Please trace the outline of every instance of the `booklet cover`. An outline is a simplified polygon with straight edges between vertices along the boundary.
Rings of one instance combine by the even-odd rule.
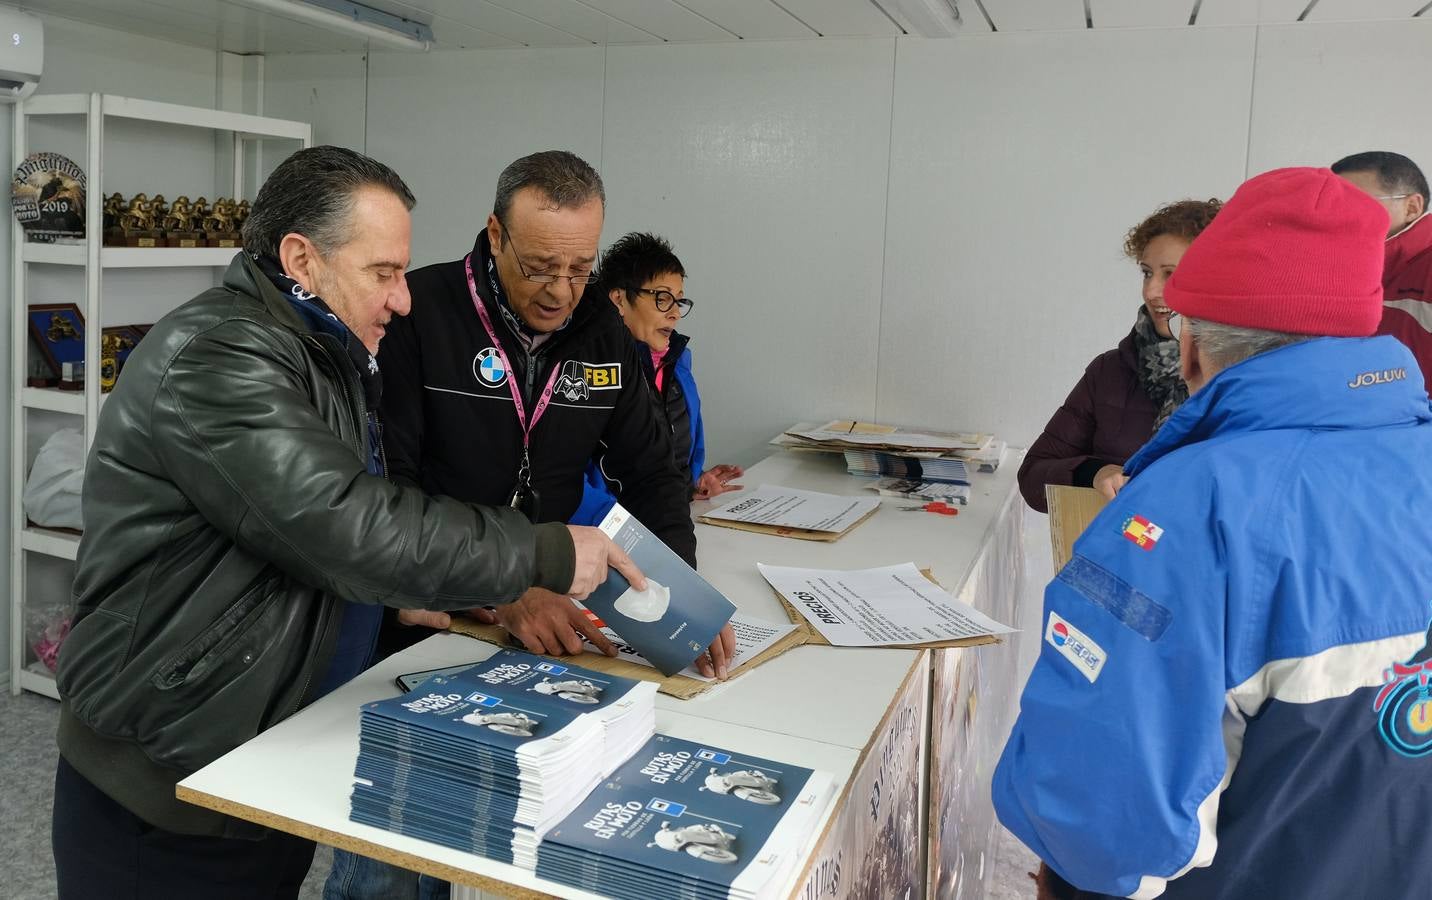
[[[756,897],[790,876],[832,795],[833,782],[828,774],[658,734],[544,837],[537,854],[537,875],[589,890],[637,898],[677,896]]]
[[[647,591],[637,592],[617,571],[611,571],[606,581],[581,602],[667,677],[682,671],[704,652],[735,611],[735,606],[617,503],[601,523],[600,528],[629,555],[648,580]]]

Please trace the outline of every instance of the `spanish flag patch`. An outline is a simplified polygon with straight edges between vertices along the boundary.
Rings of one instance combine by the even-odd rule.
[[[1135,515],[1125,520],[1123,527],[1123,536],[1145,550],[1152,550],[1163,534],[1163,529],[1141,516]]]

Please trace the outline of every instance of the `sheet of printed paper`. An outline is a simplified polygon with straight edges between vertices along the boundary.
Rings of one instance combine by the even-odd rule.
[[[919,643],[994,635],[1014,631],[953,597],[923,576],[912,562],[893,566],[861,570],[819,570],[758,564],[759,572],[834,646],[872,646]]]
[[[737,612],[730,620],[736,643],[736,652],[728,668],[730,672],[752,659],[796,629],[793,623],[778,623],[747,616]],[[604,634],[618,649],[618,658],[641,665],[654,668],[650,662],[625,643],[619,635],[594,615],[590,610],[586,610],[589,617],[598,624]],[[678,674],[705,682],[716,680],[703,675],[692,665]],[[588,640],[583,636],[584,649],[588,652],[599,653]]]
[[[879,505],[879,498],[843,496],[763,484],[728,501],[721,506],[703,514],[707,518],[773,526],[840,533],[854,525]]]
[[[885,477],[867,485],[867,489],[876,490],[880,495],[915,501],[941,501],[963,505],[967,505],[971,495],[971,486],[950,484],[892,477]]]

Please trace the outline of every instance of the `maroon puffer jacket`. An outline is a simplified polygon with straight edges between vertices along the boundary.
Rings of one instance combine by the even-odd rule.
[[[1098,356],[1087,367],[1085,373],[1027,453],[1017,475],[1021,491],[1029,506],[1041,512],[1047,512],[1044,488],[1047,484],[1091,486],[1094,473],[1105,464],[1121,465],[1152,437],[1157,410],[1139,382],[1133,330],[1115,348]]]

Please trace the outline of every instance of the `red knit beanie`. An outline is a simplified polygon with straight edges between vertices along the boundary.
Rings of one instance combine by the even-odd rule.
[[[1186,317],[1254,329],[1329,336],[1368,336],[1376,330],[1382,315],[1384,241],[1390,217],[1378,202],[1326,168],[1285,168],[1264,173],[1245,182],[1189,247],[1165,287],[1164,298],[1169,307]]]

